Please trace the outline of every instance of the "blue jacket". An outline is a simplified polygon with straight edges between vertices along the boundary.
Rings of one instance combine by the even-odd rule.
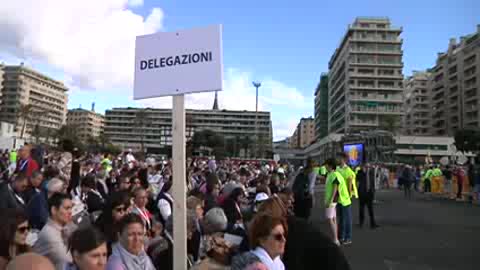
[[[31,200],[27,206],[27,214],[29,218],[29,223],[33,229],[41,230],[47,222],[49,215],[48,202],[47,197],[47,193],[44,189],[41,192],[36,194]]]

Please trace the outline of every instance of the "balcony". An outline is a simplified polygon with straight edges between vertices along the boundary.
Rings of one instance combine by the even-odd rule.
[[[350,53],[355,54],[364,54],[383,55],[403,55],[403,50],[390,50],[372,49],[365,49],[355,48],[351,48],[350,51]]]
[[[402,68],[403,66],[403,62],[396,63],[394,62],[384,62],[366,61],[361,61],[363,62],[357,61],[352,61],[348,63],[352,65],[370,66],[375,67],[375,66],[394,67]]]
[[[364,126],[377,127],[379,124],[377,120],[364,120],[357,119],[349,121],[349,124],[352,126]]]
[[[370,73],[366,73],[350,72],[349,75],[350,77],[359,78],[379,78],[398,79],[402,79],[403,81],[403,75],[399,74],[382,74]]]
[[[378,102],[397,103],[403,103],[403,97],[400,95],[392,96],[388,96],[390,97],[386,98],[382,95],[378,96],[379,95],[367,95],[366,97],[361,95],[352,95],[349,97],[351,101],[369,101]]]
[[[351,112],[354,113],[374,114],[379,114],[377,113],[386,114],[402,115],[404,114],[401,108],[396,109],[394,108],[389,108],[378,106],[357,106],[353,105],[355,106],[351,106]]]
[[[392,86],[386,86],[382,85],[382,86],[379,85],[378,87],[373,85],[363,85],[353,84],[348,86],[350,89],[354,89],[365,90],[363,89],[372,90],[388,90],[399,91],[403,91],[403,88]]]
[[[354,37],[350,37],[349,40],[351,42],[363,42],[382,43],[386,43],[401,44],[403,43],[403,39],[398,37],[396,38],[386,38],[384,39],[380,37],[364,37],[352,36]]]

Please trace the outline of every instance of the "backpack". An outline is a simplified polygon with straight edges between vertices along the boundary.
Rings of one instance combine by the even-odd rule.
[[[293,184],[292,189],[294,196],[296,200],[301,199],[307,198],[309,195],[309,181],[308,174],[306,174],[304,170],[297,175]]]

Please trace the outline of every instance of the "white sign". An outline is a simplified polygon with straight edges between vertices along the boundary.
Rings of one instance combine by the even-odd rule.
[[[140,99],[210,91],[218,91],[222,89],[223,71],[222,25],[216,25],[207,27],[171,32],[163,32],[136,37],[135,58],[134,99]]]

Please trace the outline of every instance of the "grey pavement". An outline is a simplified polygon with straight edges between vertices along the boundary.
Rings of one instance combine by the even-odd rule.
[[[415,192],[415,197],[411,200],[404,199],[401,190],[384,190],[377,192],[376,197],[379,202],[374,206],[377,222],[381,227],[375,230],[370,229],[367,222],[362,229],[354,225],[358,222],[358,200],[354,201],[352,210],[353,218],[353,242],[351,246],[342,247],[353,269],[416,270],[438,269],[442,270],[471,269],[480,269],[480,206],[459,202],[428,197]],[[310,221],[328,234],[328,229],[324,218],[322,189],[319,187],[316,199],[316,204]]]

